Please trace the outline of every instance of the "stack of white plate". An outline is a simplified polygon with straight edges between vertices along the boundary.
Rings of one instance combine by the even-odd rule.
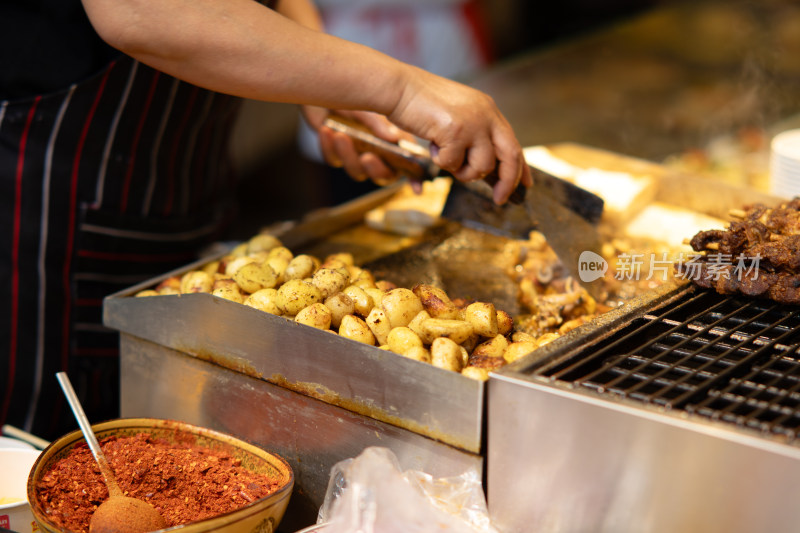
[[[774,136],[771,143],[770,170],[770,176],[771,194],[785,198],[792,198],[800,195],[800,128],[785,131]]]

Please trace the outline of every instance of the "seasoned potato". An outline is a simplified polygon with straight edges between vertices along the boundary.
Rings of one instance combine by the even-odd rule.
[[[244,296],[237,282],[232,279],[219,279],[214,282],[212,289],[212,295],[216,296],[239,303],[244,302]]]
[[[210,293],[212,289],[214,280],[212,276],[205,272],[201,271],[190,271],[183,275],[181,279],[180,288],[181,293]]]
[[[387,344],[388,335],[392,328],[385,312],[380,307],[374,307],[366,318],[365,321],[375,337],[377,343],[381,346]]]
[[[397,285],[390,281],[386,280],[377,280],[375,283],[376,287],[380,289],[385,292],[391,291],[392,290],[398,288]]]
[[[155,290],[151,289],[148,289],[137,292],[134,297],[143,297],[154,296],[158,296],[159,294],[160,293]]]
[[[340,336],[370,345],[375,345],[376,340],[374,335],[364,320],[354,315],[347,315],[342,318],[338,332]]]
[[[242,257],[247,255],[248,245],[246,242],[239,244],[232,249],[229,255],[236,257]]]
[[[285,269],[284,276],[284,280],[295,279],[302,279],[311,277],[319,265],[319,260],[308,254],[300,254],[291,259],[288,263]]]
[[[425,344],[431,344],[433,340],[439,337],[445,337],[453,340],[456,344],[460,344],[468,340],[473,334],[473,330],[472,325],[468,322],[459,320],[431,318],[420,322],[419,328],[422,333],[421,337]]]
[[[277,246],[277,247],[270,249],[268,255],[269,258],[275,258],[277,257],[283,259],[288,263],[294,256],[293,252],[285,246]]]
[[[429,351],[423,346],[412,346],[406,351],[401,354],[404,357],[426,363],[431,363],[431,355]]]
[[[181,281],[181,277],[177,276],[170,276],[164,280],[159,283],[154,289],[161,294],[163,290],[168,289],[173,289],[178,292],[180,292]]]
[[[268,252],[273,249],[282,246],[281,241],[275,236],[267,234],[257,234],[248,241],[246,250],[248,255],[259,252]]]
[[[259,263],[253,262],[244,265],[233,274],[233,279],[244,292],[251,294],[265,288],[274,288],[278,281],[278,277],[274,270],[266,263]]]
[[[315,303],[300,310],[295,317],[296,322],[323,330],[329,330],[331,325],[331,314],[330,309],[321,303]]]
[[[286,281],[285,274],[287,268],[290,260],[280,254],[276,254],[267,258],[264,262],[266,264],[274,271],[277,277],[277,285],[284,283]]]
[[[353,301],[355,313],[362,317],[366,317],[375,305],[371,297],[361,288],[355,285],[350,285],[341,291],[348,296]]]
[[[348,280],[339,270],[325,267],[320,267],[313,275],[311,283],[319,289],[323,296],[323,298],[327,298],[341,291],[346,287]]]
[[[352,254],[348,252],[340,252],[326,256],[325,263],[327,263],[335,261],[339,261],[342,265],[352,266],[356,263]]]
[[[536,337],[528,333],[520,331],[516,331],[511,336],[511,340],[514,342],[535,342]]]
[[[283,315],[283,309],[279,306],[278,301],[279,301],[277,289],[271,288],[266,288],[255,292],[246,297],[243,303],[246,305],[274,315]]]
[[[471,366],[467,366],[461,370],[461,374],[466,377],[480,381],[487,381],[489,378],[489,371],[488,369]]]
[[[472,355],[491,357],[502,357],[508,345],[507,339],[502,335],[496,335],[496,336],[480,344],[472,351]]]
[[[355,305],[353,301],[348,295],[343,292],[339,292],[325,299],[324,304],[331,312],[331,325],[334,329],[338,329],[344,316],[349,315],[353,315],[355,312]]]
[[[386,343],[394,353],[403,354],[412,347],[422,347],[423,343],[417,334],[407,327],[400,326],[391,329],[387,337]]]
[[[460,372],[464,365],[464,361],[462,355],[462,347],[450,339],[443,337],[435,338],[431,346],[430,351],[432,364],[440,368],[456,372]]]
[[[293,316],[298,314],[301,310],[315,303],[320,303],[322,300],[322,295],[318,288],[313,285],[302,280],[290,280],[282,284],[278,290],[278,306],[284,310],[285,314]]]
[[[422,310],[409,322],[408,327],[415,333],[422,338],[423,334],[420,325],[423,321],[432,318],[426,310]]]
[[[509,363],[511,363],[534,351],[539,346],[536,342],[528,340],[524,341],[520,341],[509,343],[503,354],[504,359]]]
[[[363,289],[372,288],[376,288],[376,282],[373,274],[368,270],[362,269],[357,275],[351,278],[351,284],[359,287]]]
[[[242,266],[255,262],[254,258],[247,256],[242,256],[234,258],[234,259],[226,263],[224,274],[229,277],[233,277],[235,274]]]
[[[380,306],[383,297],[385,293],[376,287],[366,287],[362,289],[366,292],[365,293],[369,295],[373,302],[373,306]]]
[[[160,295],[173,295],[180,294],[180,288],[176,288],[171,286],[165,286],[155,291]]]
[[[502,335],[506,335],[510,333],[513,329],[513,320],[510,314],[502,310],[498,310],[497,314],[498,334]]]
[[[422,302],[410,289],[404,288],[396,288],[387,292],[381,300],[380,306],[384,311],[392,327],[407,326],[410,322],[419,312],[423,310]]]
[[[478,335],[484,337],[493,337],[497,335],[499,330],[497,318],[497,311],[495,307],[492,303],[482,302],[476,302],[467,306],[465,310],[465,318],[473,327],[474,332]]]
[[[425,310],[434,318],[455,319],[458,315],[458,309],[443,289],[432,285],[424,284],[419,284],[412,289],[413,293],[419,298]]]
[[[217,260],[216,261],[212,261],[204,265],[201,270],[213,275],[219,272],[223,261]]]

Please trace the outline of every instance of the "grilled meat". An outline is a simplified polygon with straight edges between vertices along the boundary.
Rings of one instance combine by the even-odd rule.
[[[699,255],[676,264],[676,272],[678,276],[692,281],[699,286],[714,289],[723,294],[741,293],[750,296],[767,298],[783,303],[800,303],[800,197],[773,207],[757,204],[735,213],[736,220],[732,221],[726,230],[711,230],[699,232],[688,242]]]

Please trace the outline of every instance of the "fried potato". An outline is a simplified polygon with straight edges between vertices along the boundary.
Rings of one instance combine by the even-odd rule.
[[[322,294],[323,298],[327,298],[343,290],[347,285],[348,279],[339,270],[325,267],[320,267],[313,275],[311,283],[319,289]]]
[[[401,326],[390,329],[386,343],[394,353],[403,354],[412,347],[422,347],[423,343],[419,336],[407,327]]]
[[[443,289],[429,284],[418,284],[411,290],[420,300],[425,310],[434,318],[455,319],[458,315],[458,309]]]
[[[366,317],[375,305],[371,297],[361,288],[355,285],[350,285],[341,291],[348,296],[353,301],[355,313],[362,317]]]
[[[489,378],[489,369],[481,368],[473,366],[467,366],[462,369],[461,374],[466,377],[480,381],[487,381]]]
[[[289,280],[281,285],[278,289],[278,306],[284,310],[285,314],[292,316],[296,315],[303,309],[311,305],[322,301],[322,294],[318,288],[313,285],[302,280]]]
[[[207,273],[202,271],[190,271],[183,275],[181,279],[180,288],[181,293],[210,293],[212,289],[214,281],[213,277]]]
[[[266,263],[260,263],[252,262],[241,266],[233,275],[233,279],[244,292],[250,294],[266,288],[274,288],[278,282],[278,276],[274,270]]]
[[[374,307],[366,318],[365,321],[375,337],[377,343],[381,346],[387,344],[388,335],[392,328],[385,312],[380,307]]]
[[[508,346],[508,342],[504,335],[498,335],[476,346],[471,355],[474,356],[476,355],[481,356],[502,358],[505,351]]]
[[[306,307],[299,311],[295,317],[295,321],[301,324],[307,325],[318,329],[328,331],[331,326],[331,314],[330,309],[323,304],[318,302]]]
[[[422,302],[410,289],[404,288],[395,288],[384,294],[381,300],[380,305],[386,314],[391,327],[407,326],[410,322],[423,308]]]
[[[235,274],[242,266],[255,262],[254,258],[247,256],[239,256],[241,257],[236,257],[232,260],[226,263],[225,268],[224,274],[229,277],[233,277]]]
[[[476,302],[468,305],[465,310],[465,320],[469,322],[473,327],[474,332],[481,337],[495,337],[498,333],[499,329],[497,317],[497,311],[495,307],[492,303],[482,302]]]
[[[375,345],[376,339],[366,322],[361,318],[354,315],[347,315],[342,318],[338,331],[339,335],[346,338],[370,345]]]
[[[320,264],[319,260],[308,254],[300,254],[291,259],[286,266],[284,273],[284,280],[295,279],[302,279],[311,277]]]
[[[244,296],[237,282],[232,279],[217,279],[212,286],[212,295],[216,296],[239,303],[243,303],[244,299]]]
[[[501,310],[497,310],[497,314],[498,334],[503,335],[507,335],[513,330],[514,326],[513,319],[510,314],[505,311]]]
[[[439,337],[445,337],[453,340],[456,344],[460,344],[468,340],[473,334],[473,330],[472,325],[468,322],[459,320],[431,318],[420,322],[419,327],[422,334],[421,337],[425,344],[431,344],[433,340]]]
[[[273,249],[283,246],[282,242],[275,236],[267,234],[259,234],[252,237],[246,244],[246,253],[247,255],[259,252],[268,252]]]
[[[266,288],[255,292],[246,297],[243,303],[248,306],[275,315],[282,315],[284,311],[279,305],[278,289],[270,288]]]
[[[509,343],[503,354],[503,357],[507,363],[511,363],[521,358],[534,351],[539,345],[534,341],[526,340]]]
[[[405,357],[411,359],[426,363],[431,363],[431,355],[429,351],[423,346],[412,346],[406,351],[401,354],[399,354]]]
[[[334,329],[338,329],[344,316],[349,315],[353,315],[355,312],[355,305],[353,301],[348,295],[343,292],[339,292],[324,300],[324,305],[331,311],[331,325]]]
[[[447,370],[456,372],[460,372],[464,365],[462,354],[462,347],[449,338],[440,337],[435,339],[431,345],[430,351],[431,357],[431,363],[435,366]]]

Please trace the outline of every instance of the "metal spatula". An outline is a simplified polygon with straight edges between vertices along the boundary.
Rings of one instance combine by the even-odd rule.
[[[537,168],[531,167],[534,183],[529,189],[521,186],[514,191],[506,204],[498,207],[492,200],[492,187],[497,180],[497,175],[490,175],[483,181],[464,183],[454,179],[442,215],[446,218],[458,221],[467,226],[513,238],[527,239],[532,228],[540,231],[568,271],[596,298],[601,296],[602,288],[594,275],[582,275],[588,259],[598,259],[601,243],[597,228],[603,209],[604,202],[599,196]],[[351,137],[359,152],[374,152],[390,165],[411,179],[420,180],[449,175],[432,162],[428,148],[414,143],[396,144],[388,142],[353,124],[330,117],[324,125]]]

